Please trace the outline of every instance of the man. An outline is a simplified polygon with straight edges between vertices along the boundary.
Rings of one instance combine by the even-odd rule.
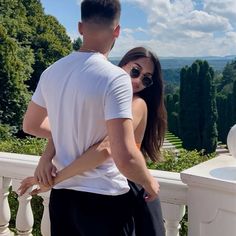
[[[41,137],[52,138],[55,146],[56,154],[53,161],[58,170],[68,165],[91,146],[100,141],[108,134],[112,157],[98,168],[83,175],[73,177],[55,186],[51,192],[49,208],[51,223],[51,235],[60,236],[68,235],[103,236],[133,235],[132,209],[130,205],[130,198],[129,189],[126,178],[131,180],[143,186],[148,193],[147,200],[152,200],[156,198],[160,187],[148,170],[141,152],[137,149],[134,138],[131,109],[132,95],[132,89],[129,76],[120,68],[107,61],[107,57],[119,34],[120,2],[116,0],[84,0],[81,4],[81,16],[82,20],[79,24],[79,31],[83,38],[83,44],[79,52],[74,52],[58,61],[43,72],[36,90],[28,107],[24,120],[23,128],[25,132]]]

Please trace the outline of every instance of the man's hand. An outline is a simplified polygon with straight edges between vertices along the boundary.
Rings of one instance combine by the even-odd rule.
[[[155,178],[151,176],[150,180],[151,181],[144,185],[143,186],[143,187],[145,190],[147,194],[145,197],[146,202],[147,201],[151,201],[155,200],[158,196],[160,189],[159,183],[155,179]]]
[[[40,160],[34,174],[34,177],[36,181],[37,182],[44,185],[48,187],[52,187],[54,183],[53,178],[56,177],[57,170],[55,166],[53,165],[52,160],[51,158],[47,158],[46,156],[42,156],[40,159]]]

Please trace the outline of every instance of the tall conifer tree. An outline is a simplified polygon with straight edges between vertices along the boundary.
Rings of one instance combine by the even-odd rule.
[[[200,61],[198,60],[193,63],[191,67],[186,67],[181,70],[180,93],[180,111],[179,115],[180,127],[180,131],[181,137],[183,141],[183,147],[189,150],[205,150],[206,154],[215,151],[216,146],[217,142],[217,134],[216,123],[217,117],[216,102],[216,98],[215,87],[213,81],[214,74],[212,68],[211,69],[206,61]]]

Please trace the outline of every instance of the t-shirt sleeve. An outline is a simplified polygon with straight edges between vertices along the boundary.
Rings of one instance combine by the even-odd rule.
[[[128,118],[132,119],[132,101],[133,93],[130,78],[128,75],[123,74],[117,78],[112,81],[107,90],[104,103],[105,105],[105,120],[115,119],[116,118]]]
[[[45,83],[45,76],[44,72],[41,76],[35,91],[33,95],[31,100],[38,105],[42,107],[46,108],[46,104],[45,99],[43,95],[43,83]]]

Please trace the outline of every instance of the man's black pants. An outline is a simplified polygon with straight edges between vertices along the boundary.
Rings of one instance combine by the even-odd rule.
[[[65,189],[52,189],[50,197],[49,209],[51,224],[51,236],[124,236],[134,236],[134,225],[132,215],[133,211],[132,202],[132,195],[130,192],[119,196],[110,196],[77,191]]]

